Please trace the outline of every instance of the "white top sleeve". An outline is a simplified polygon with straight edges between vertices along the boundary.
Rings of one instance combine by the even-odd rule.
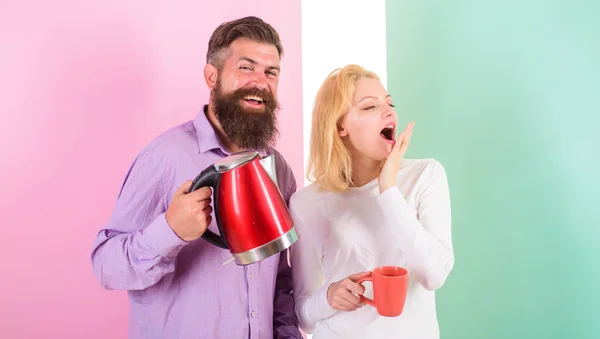
[[[436,290],[442,286],[454,265],[454,255],[451,234],[451,215],[449,190],[445,171],[441,164],[435,160],[430,162],[425,170],[430,172],[430,176],[424,176],[423,179],[429,180],[417,200],[417,210],[408,204],[396,185],[381,194],[379,198],[380,205],[390,231],[398,241],[400,249],[406,257],[408,270],[426,290]]]
[[[290,204],[290,212],[294,221],[298,239],[290,248],[290,257],[293,280],[293,291],[295,302],[295,308],[299,321],[300,328],[307,333],[311,334],[313,331],[317,322],[328,318],[338,312],[331,307],[327,301],[327,296],[328,284],[325,284],[325,279],[322,273],[321,261],[322,255],[321,241],[315,241],[317,232],[311,231],[316,229],[319,225],[307,224],[304,220],[303,216],[295,211],[292,200]]]

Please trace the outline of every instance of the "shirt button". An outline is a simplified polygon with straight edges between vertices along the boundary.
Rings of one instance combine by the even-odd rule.
[[[249,275],[250,279],[253,279],[254,275],[255,274],[251,273]]]
[[[251,312],[251,316],[252,318],[256,318],[256,312],[252,311],[254,312]]]

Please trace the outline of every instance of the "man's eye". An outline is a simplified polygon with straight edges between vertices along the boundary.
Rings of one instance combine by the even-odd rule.
[[[267,72],[269,75],[276,76],[277,76],[277,73],[273,71],[269,71]]]
[[[248,70],[252,70],[251,67],[247,66],[240,66],[240,69]]]

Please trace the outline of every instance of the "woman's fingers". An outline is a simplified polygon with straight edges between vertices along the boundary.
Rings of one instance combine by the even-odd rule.
[[[404,130],[398,137],[393,147],[393,151],[391,152],[398,152],[400,149],[402,145],[406,134]]]
[[[410,140],[412,135],[413,130],[414,122],[411,122],[403,133],[403,138],[399,147],[398,151],[403,157],[406,152],[410,144]]]
[[[336,294],[334,298],[334,305],[331,305],[336,309],[346,311],[352,311],[358,308],[363,306],[364,304],[360,298],[353,294],[349,290],[343,289],[345,290],[339,290]]]
[[[333,308],[344,311],[350,311],[356,308],[356,306],[351,302],[347,300],[341,295],[337,295],[334,300],[334,303]]]
[[[348,293],[343,296],[344,299],[352,304],[353,307],[359,307],[363,305],[363,303],[361,299],[353,294],[348,292]]]

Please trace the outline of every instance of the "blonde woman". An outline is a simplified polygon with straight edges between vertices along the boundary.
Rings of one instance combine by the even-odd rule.
[[[357,65],[349,65],[334,72],[326,78],[317,95],[313,111],[308,176],[315,182],[292,195],[290,209],[296,224],[299,240],[290,248],[296,308],[301,328],[315,339],[390,338],[431,339],[439,337],[434,291],[442,286],[454,265],[448,183],[443,165],[433,159],[403,159],[413,132],[413,123],[408,124],[396,139],[397,119],[391,97],[381,83],[377,75]],[[372,297],[372,283],[356,284],[358,280],[376,267],[385,265],[400,266],[408,270],[410,279],[404,311],[399,317],[381,317],[374,307],[364,305],[357,295]]]

